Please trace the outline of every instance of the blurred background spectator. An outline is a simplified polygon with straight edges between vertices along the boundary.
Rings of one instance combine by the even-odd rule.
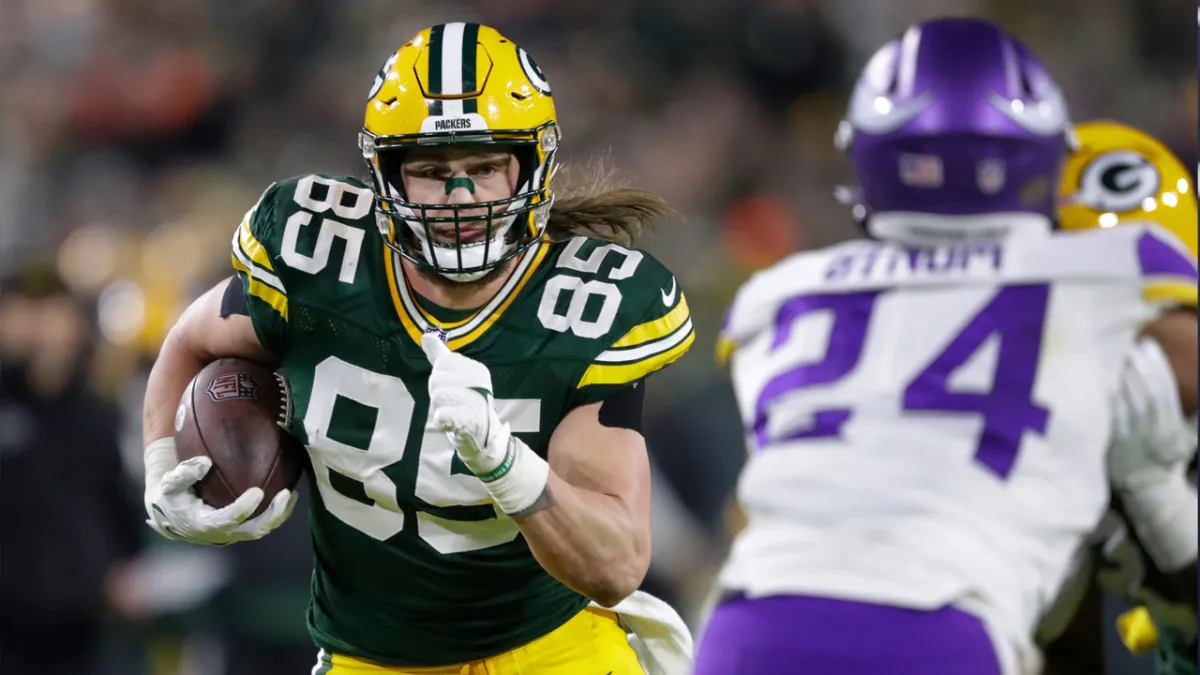
[[[682,215],[641,242],[678,273],[698,329],[693,354],[651,382],[646,427],[656,470],[655,564],[648,585],[694,620],[727,541],[723,513],[742,458],[742,435],[725,376],[711,362],[714,337],[724,307],[746,276],[791,251],[856,236],[855,227],[831,191],[851,176],[831,141],[852,78],[874,48],[910,23],[942,14],[990,17],[1021,36],[1062,81],[1077,120],[1109,116],[1162,137],[1192,168],[1197,165],[1197,65],[1191,0],[681,0],[516,0],[486,3],[479,0],[251,0],[6,0],[0,3],[0,273],[12,273],[33,256],[47,256],[95,331],[77,374],[122,412],[127,476],[140,486],[140,404],[145,375],[166,330],[194,295],[230,272],[228,242],[243,214],[271,181],[305,172],[364,174],[355,144],[367,88],[387,55],[424,26],[453,19],[487,22],[535,54],[554,86],[568,163],[603,157],[631,181],[667,197]],[[129,640],[146,647],[143,665],[151,675],[300,672],[283,653],[313,653],[302,628],[310,553],[302,506],[285,529],[260,542],[218,550],[176,546],[136,529],[153,546],[128,577],[136,612],[106,600],[99,580],[78,607],[93,622],[107,608],[128,619],[108,627],[104,645]],[[63,476],[17,478],[4,456],[5,529],[3,587],[33,591],[41,574],[74,574],[67,568],[38,566],[38,550],[8,543],[15,511],[57,501]],[[88,545],[64,532],[56,546],[85,546],[93,578],[138,550],[129,534]],[[9,673],[13,628],[6,619],[0,639],[0,672]],[[1111,643],[1116,675],[1148,672],[1145,660],[1133,667]],[[111,463],[100,440],[70,450],[94,453],[86,462]]]
[[[83,307],[49,266],[32,265],[0,282],[0,470],[4,483],[0,501],[5,516],[0,527],[0,653],[4,673],[14,675],[100,675],[105,609],[132,620],[138,618],[128,575],[129,563],[141,549],[141,511],[120,460],[120,412],[94,395],[84,368],[91,344],[90,331]]]

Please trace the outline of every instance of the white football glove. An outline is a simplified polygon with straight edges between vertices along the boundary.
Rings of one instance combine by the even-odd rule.
[[[1184,418],[1176,381],[1169,362],[1156,340],[1146,338],[1139,341],[1127,356],[1119,389],[1114,400],[1113,433],[1108,456],[1108,472],[1115,491],[1126,508],[1128,517],[1147,552],[1161,571],[1172,572],[1195,560],[1197,551],[1197,490],[1187,481],[1187,467],[1197,450],[1194,422]]]
[[[1174,373],[1166,356],[1158,342],[1152,338],[1143,338],[1128,352],[1114,406],[1113,433],[1109,463],[1110,478],[1118,488],[1138,489],[1170,467],[1188,464],[1196,453],[1197,439],[1193,421],[1184,417]]]
[[[511,434],[508,424],[500,420],[493,402],[493,388],[489,370],[480,362],[450,351],[437,332],[429,332],[422,337],[421,346],[433,368],[429,378],[430,422],[432,427],[445,432],[465,465],[483,482],[502,511],[507,514],[515,514],[531,506],[545,490],[549,475],[549,465],[523,442]]]
[[[278,527],[290,516],[296,501],[294,490],[281,490],[263,513],[253,518],[249,518],[265,496],[260,488],[250,488],[230,505],[217,509],[203,502],[191,488],[211,470],[212,462],[209,457],[196,457],[177,463],[174,438],[167,437],[150,444],[145,451],[146,485],[144,499],[149,526],[164,537],[200,544],[219,546],[261,538]]]

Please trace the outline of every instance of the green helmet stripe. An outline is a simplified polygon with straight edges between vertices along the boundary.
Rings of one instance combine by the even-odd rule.
[[[477,88],[477,45],[480,26],[474,23],[467,23],[464,28],[462,40],[462,86],[461,90],[463,93],[472,92]],[[478,113],[478,99],[473,97],[463,100],[463,114]]]
[[[429,90],[425,93],[432,96],[442,94],[442,60],[443,38],[445,28],[444,24],[431,27],[429,43],[427,49],[429,55],[428,60],[428,69],[426,86]],[[429,116],[442,116],[442,102],[438,100],[429,100]]]

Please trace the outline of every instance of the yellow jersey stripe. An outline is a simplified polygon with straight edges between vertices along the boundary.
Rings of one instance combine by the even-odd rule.
[[[234,254],[231,258],[234,268],[245,275],[248,282],[247,290],[250,295],[258,298],[271,307],[286,321],[288,317],[288,303],[286,295],[254,278],[252,271]]]
[[[507,292],[502,288],[503,300],[495,305],[495,298],[477,312],[465,320],[443,325],[422,309],[413,297],[410,289],[401,287],[391,250],[385,247],[385,263],[390,291],[396,312],[406,331],[414,341],[419,343],[424,329],[419,323],[418,319],[426,325],[439,327],[449,332],[475,321],[479,324],[462,335],[448,337],[447,345],[452,349],[456,349],[475,341],[495,322],[512,303],[543,261],[550,249],[549,242],[540,242],[535,248],[524,253],[521,260],[531,260],[520,273],[520,278],[511,281],[516,282],[506,284]],[[417,309],[416,317],[409,308],[409,302]],[[480,320],[481,312],[489,313]]]
[[[259,241],[253,236],[250,226],[250,219],[253,213],[253,209],[243,220],[239,227],[237,240],[242,251],[250,261],[268,271],[274,272],[268,253]]]
[[[1198,303],[1198,289],[1194,283],[1181,281],[1162,281],[1143,284],[1143,297],[1145,301],[1152,303],[1162,303],[1173,302],[1190,307],[1196,307]]]
[[[450,339],[447,343],[448,347],[453,350],[474,342],[495,323],[517,297],[540,266],[550,249],[549,243],[542,242],[537,245],[537,251],[527,251],[526,255],[534,255],[535,257],[524,273],[519,281],[500,306],[495,309],[479,326],[467,334],[460,337]]]
[[[601,363],[631,363],[640,361],[674,347],[682,341],[691,333],[693,328],[692,323],[688,320],[672,334],[665,338],[635,347],[618,350],[611,350],[603,352],[595,357],[594,361]]]
[[[249,270],[251,275],[255,280],[272,288],[278,292],[286,295],[286,291],[280,279],[271,272],[268,271],[261,266],[254,263],[243,250],[238,240],[238,236],[235,235],[232,244],[232,256],[239,261],[243,267]]]
[[[394,264],[394,255],[390,247],[384,246],[383,251],[385,265],[390,293],[396,313],[407,333],[414,342],[421,343],[422,331],[409,316],[401,298],[397,280],[397,275]]]
[[[671,334],[690,318],[690,312],[685,298],[680,292],[680,299],[674,308],[664,316],[658,319],[640,324],[629,330],[626,334],[609,348],[612,349],[630,347],[658,340]]]
[[[635,363],[627,364],[613,364],[595,363],[587,369],[577,385],[577,389],[592,385],[621,385],[639,380],[677,360],[689,349],[694,340],[694,331],[689,331],[687,337],[675,347]]]
[[[538,246],[549,245],[540,243],[536,246],[532,247],[520,256],[514,270],[497,294],[477,313],[465,324],[447,331],[450,339],[458,339],[466,336],[481,326],[486,319],[503,306],[507,305],[506,301],[515,293],[519,286],[523,286],[523,282],[532,272],[531,268],[539,266],[544,256],[536,255]],[[405,293],[406,298],[410,295],[406,289],[402,289]]]

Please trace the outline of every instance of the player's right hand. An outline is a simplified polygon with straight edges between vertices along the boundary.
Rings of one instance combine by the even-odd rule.
[[[144,501],[150,527],[165,537],[200,544],[219,546],[261,538],[281,525],[290,515],[297,498],[292,490],[281,490],[262,514],[250,517],[263,499],[263,491],[258,488],[249,489],[230,505],[217,509],[203,502],[191,488],[211,470],[212,462],[208,457],[194,457],[176,464],[173,438],[168,437],[154,442],[145,450],[146,483]]]

